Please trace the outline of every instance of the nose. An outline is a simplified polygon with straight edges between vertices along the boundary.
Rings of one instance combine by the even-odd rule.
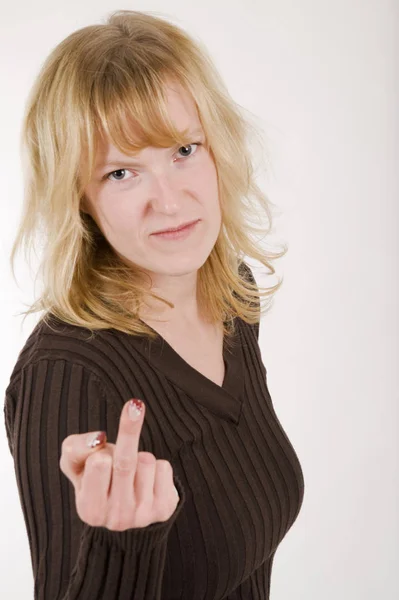
[[[150,201],[155,211],[173,214],[180,209],[182,198],[181,194],[176,183],[173,179],[173,175],[162,173],[152,175],[152,180],[150,188]]]

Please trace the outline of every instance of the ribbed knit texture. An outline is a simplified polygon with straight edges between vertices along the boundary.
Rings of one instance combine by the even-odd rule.
[[[269,600],[272,564],[277,547],[297,518],[304,497],[304,478],[298,458],[276,414],[267,386],[267,375],[258,344],[258,325],[251,326],[237,318],[233,348],[224,345],[223,353],[226,369],[224,382],[220,387],[192,367],[159,335],[155,342],[111,329],[99,332],[90,340],[88,330],[66,324],[53,317],[51,329],[40,320],[20,352],[5,393],[4,415],[10,451],[13,457],[18,488],[29,541],[34,579],[34,598],[45,600]],[[109,442],[115,443],[122,406],[131,397],[141,398],[147,406],[138,449],[171,461],[180,501],[170,520],[122,532],[87,525],[77,516],[74,487],[59,467],[62,442],[69,434],[105,430]]]

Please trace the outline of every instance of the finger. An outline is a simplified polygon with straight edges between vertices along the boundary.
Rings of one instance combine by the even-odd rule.
[[[111,496],[120,502],[128,504],[130,508],[134,502],[133,491],[133,484],[137,466],[139,442],[140,436],[145,414],[145,406],[142,402],[140,413],[134,408],[141,405],[135,398],[125,404],[121,412],[117,437],[114,449]],[[136,421],[130,418],[130,408],[133,408],[133,413],[136,417]]]
[[[145,506],[151,509],[154,501],[154,482],[158,469],[158,462],[153,454],[148,452],[140,452],[138,455],[138,459],[134,482],[134,490],[135,506],[138,508]]]
[[[154,483],[154,498],[153,509],[157,516],[157,520],[164,521],[170,518],[170,504],[175,508],[179,499],[179,495],[173,481],[173,468],[170,462],[166,460],[158,460]]]
[[[138,461],[134,485],[136,502],[134,509],[135,517],[142,528],[152,522],[165,521],[170,518],[171,510],[170,511],[171,504],[176,507],[176,489],[173,484],[173,470],[171,464],[166,460],[157,460],[152,453],[145,452],[138,453]]]
[[[83,434],[72,434],[63,440],[61,450],[61,456],[59,464],[61,470],[71,481],[75,487],[80,479],[84,469],[85,463],[88,457],[106,445],[106,432],[91,432]]]
[[[107,448],[90,455],[86,461],[84,470],[78,485],[76,493],[76,501],[77,511],[81,519],[93,526],[102,526],[106,523],[110,488],[111,487],[113,459],[111,450]]]

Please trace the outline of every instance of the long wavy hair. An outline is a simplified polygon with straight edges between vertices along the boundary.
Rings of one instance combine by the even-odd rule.
[[[262,247],[261,242],[272,229],[272,204],[255,182],[255,170],[250,150],[260,139],[258,130],[231,97],[204,46],[174,24],[152,12],[119,10],[110,14],[105,23],[88,26],[74,32],[57,45],[44,62],[27,99],[21,135],[21,149],[24,184],[24,201],[21,219],[11,253],[11,269],[15,281],[14,261],[16,252],[23,246],[26,253],[35,247],[36,236],[40,237],[43,252],[37,273],[41,277],[43,288],[39,298],[19,315],[43,311],[42,317],[48,324],[52,314],[65,322],[94,331],[109,328],[152,338],[156,335],[139,317],[140,308],[148,295],[174,307],[172,303],[151,292],[151,282],[139,266],[125,264],[114,251],[91,216],[83,211],[84,189],[92,177],[99,140],[105,133],[122,153],[136,152],[147,146],[166,147],[176,144],[187,145],[189,140],[177,131],[168,117],[165,98],[165,81],[175,80],[194,98],[206,139],[206,146],[211,154],[217,170],[222,223],[218,238],[209,256],[197,273],[197,299],[210,322],[222,321],[226,337],[235,332],[234,320],[237,316],[251,324],[259,324],[261,315],[270,309],[273,296],[284,280],[268,288],[258,288],[250,270],[243,278],[244,256],[251,257],[263,264],[270,274],[276,273],[271,261],[284,255],[287,249],[274,253]],[[130,121],[135,127],[134,140],[127,127]]]

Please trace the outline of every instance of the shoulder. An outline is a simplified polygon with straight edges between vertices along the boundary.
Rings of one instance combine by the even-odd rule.
[[[252,283],[256,283],[252,270],[244,261],[241,261],[238,268],[240,274],[242,278]]]
[[[253,284],[257,285],[256,281],[251,268],[242,260],[239,265],[238,271],[240,275],[244,280],[248,281]],[[254,331],[257,340],[259,340],[259,333],[260,321],[250,325],[248,327]],[[259,321],[260,319],[260,300],[258,294],[256,298],[253,303],[257,307],[259,315]],[[246,323],[243,321],[244,326],[247,326]],[[255,288],[259,291],[257,287]]]
[[[87,328],[67,323],[52,315],[45,320],[41,318],[26,340],[18,355],[12,371],[6,393],[19,385],[22,373],[31,366],[40,363],[50,363],[56,361],[62,361],[70,366],[79,367],[102,380],[105,372],[110,379],[121,367],[121,363],[118,359],[118,348],[121,344],[121,338],[127,335],[113,329],[106,329],[93,332]]]

